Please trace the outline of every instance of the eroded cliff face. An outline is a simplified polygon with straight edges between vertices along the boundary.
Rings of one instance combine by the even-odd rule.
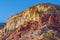
[[[48,14],[45,15],[45,14],[42,14],[41,16],[39,16],[39,18],[40,20],[39,21],[29,21],[29,22],[25,22],[23,24],[18,26],[18,28],[16,29],[16,31],[10,35],[7,39],[7,40],[60,40],[60,36],[59,33],[60,33],[59,25],[56,26],[56,21],[51,21],[54,20],[55,17],[53,18],[53,16],[57,16],[55,14],[52,14],[52,15]],[[50,15],[49,17],[48,15]],[[54,22],[55,24],[53,24]],[[42,35],[42,38],[41,38]],[[44,15],[42,16],[42,15]],[[52,16],[52,15],[54,15]],[[47,18],[46,18],[47,17]],[[52,17],[52,18],[51,17]],[[52,18],[53,18],[53,19]]]
[[[60,16],[60,7],[56,5],[52,5],[52,4],[40,4],[40,5],[37,5],[29,8],[30,8],[20,13],[20,14],[18,14],[11,17],[11,18],[8,19],[6,27],[7,26],[7,28],[8,30],[12,30],[12,29],[18,28],[18,25],[20,25],[23,24],[25,22],[34,20],[33,21],[39,21],[39,16],[42,15],[42,17],[47,15],[46,14],[55,14],[56,16],[53,16],[53,18],[51,18],[53,22],[53,18],[56,19],[57,18],[57,20],[60,20],[59,16]],[[44,15],[42,15],[43,13]],[[48,16],[50,16],[48,15]],[[56,17],[56,16],[58,16]],[[57,14],[57,15],[56,14]],[[51,15],[52,16],[52,15]],[[57,18],[58,17],[58,18]]]
[[[9,40],[60,40],[60,35],[57,34],[60,34],[60,6],[52,4],[38,4],[38,5],[31,7],[27,9],[19,14],[15,15],[8,19],[5,29],[4,27],[3,31],[4,29],[3,33],[4,31],[4,34],[1,34],[5,36],[1,36],[4,38],[0,38],[2,40],[2,39]]]

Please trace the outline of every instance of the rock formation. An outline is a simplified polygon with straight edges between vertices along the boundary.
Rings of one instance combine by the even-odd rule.
[[[39,4],[37,5],[36,5],[27,9],[19,14],[15,15],[8,19],[7,23],[5,27],[4,29],[3,27],[3,31],[4,33],[3,34],[1,33],[2,38],[1,36],[0,40],[60,40],[60,6],[53,4]]]

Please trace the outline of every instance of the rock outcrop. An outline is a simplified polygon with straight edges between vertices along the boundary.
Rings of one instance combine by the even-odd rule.
[[[0,37],[1,40],[60,40],[60,6],[52,4],[38,4],[38,5],[31,7],[24,11],[19,14],[15,15],[8,19],[7,23],[4,29],[3,30],[4,34],[1,35],[3,35],[1,39]]]

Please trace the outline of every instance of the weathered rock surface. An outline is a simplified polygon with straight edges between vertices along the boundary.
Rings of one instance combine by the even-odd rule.
[[[38,4],[38,5],[31,7],[24,11],[19,14],[15,15],[8,19],[6,26],[3,30],[4,34],[1,34],[2,38],[1,36],[0,40],[60,40],[60,6],[52,4]]]

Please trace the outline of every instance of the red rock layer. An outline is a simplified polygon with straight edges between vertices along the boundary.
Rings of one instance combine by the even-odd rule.
[[[60,19],[60,14],[42,14],[42,16],[41,14],[39,18],[40,20],[38,22],[36,21],[25,22],[24,24],[19,26],[17,30],[11,35],[6,39],[9,40],[21,40],[20,37],[21,39],[21,34],[23,34],[22,37],[25,33],[26,36],[26,34],[34,32],[36,30],[42,29],[46,26],[43,25],[47,25],[47,24],[51,26],[51,27],[55,27],[59,29],[60,27],[60,21],[59,23]],[[32,39],[31,38],[31,40],[32,40]]]
[[[29,37],[24,39],[24,37],[21,37],[25,35],[30,34],[30,33],[33,33],[35,30],[43,29],[44,27],[46,27],[46,25],[49,25],[50,27],[53,27],[57,29],[60,29],[60,6],[57,6],[57,5],[52,5],[52,4],[40,4],[40,5],[36,5],[36,6],[34,6],[20,13],[21,14],[15,15],[12,17],[7,21],[7,25],[6,26],[5,29],[4,29],[5,31],[4,31],[4,34],[1,34],[4,35],[2,38],[0,38],[0,39],[2,39],[2,40],[5,39],[5,40],[22,40],[21,38],[23,38],[23,40],[26,40],[26,39],[29,40],[30,39],[30,40],[33,40]],[[14,31],[12,32],[12,31]],[[13,33],[11,34],[11,33]],[[23,35],[21,36],[21,35]],[[15,30],[16,29],[16,30]],[[3,33],[3,32],[2,32]]]

